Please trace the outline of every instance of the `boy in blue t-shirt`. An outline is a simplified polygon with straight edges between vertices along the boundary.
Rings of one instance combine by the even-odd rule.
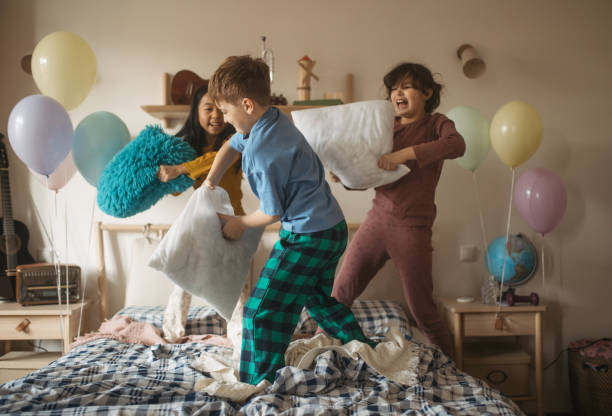
[[[280,239],[275,245],[255,287],[244,308],[242,348],[240,362],[240,380],[252,384],[257,384],[264,379],[273,382],[278,369],[284,366],[284,356],[304,305],[323,330],[345,343],[356,340],[376,345],[365,337],[350,309],[330,296],[337,264],[346,246],[347,228],[343,214],[326,181],[322,164],[301,133],[279,109],[270,106],[270,91],[269,68],[261,59],[254,59],[249,56],[233,56],[226,59],[211,77],[208,91],[226,118],[238,131],[218,152],[205,182],[212,190],[227,169],[241,153],[243,170],[254,193],[260,200],[259,210],[244,216],[219,215],[223,224],[223,235],[230,240],[239,239],[245,229],[268,225],[281,220]]]

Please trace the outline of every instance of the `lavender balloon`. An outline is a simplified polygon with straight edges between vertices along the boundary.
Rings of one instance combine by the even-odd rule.
[[[24,98],[16,104],[10,114],[8,121],[8,132],[9,140],[14,151],[21,160],[30,168],[36,172],[46,176],[54,172],[70,152],[73,142],[73,128],[69,115],[59,102],[49,97],[41,95],[33,95]]]
[[[531,168],[522,174],[519,178],[515,186],[514,197],[515,206],[521,215],[529,225],[533,229],[543,235],[553,230],[559,223],[565,212],[567,204],[567,196],[565,188],[561,180],[555,173],[543,168]]]

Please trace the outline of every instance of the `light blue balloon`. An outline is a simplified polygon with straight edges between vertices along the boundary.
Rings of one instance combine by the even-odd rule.
[[[80,122],[75,130],[73,147],[72,152],[73,158],[78,170],[81,174],[92,186],[97,187],[99,179],[104,169],[108,163],[126,144],[130,142],[130,134],[126,125],[119,117],[112,113],[104,111],[98,111],[87,116]]]
[[[462,135],[465,141],[466,147],[465,154],[461,157],[454,160],[464,168],[473,171],[479,167],[486,157],[491,146],[490,141],[489,128],[490,124],[487,118],[478,110],[474,108],[466,106],[458,106],[450,110],[446,115],[450,119],[455,123],[456,130]]]

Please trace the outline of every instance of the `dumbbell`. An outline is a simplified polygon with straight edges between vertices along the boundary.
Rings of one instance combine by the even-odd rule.
[[[512,306],[516,303],[524,302],[529,303],[535,306],[537,306],[539,302],[539,297],[537,293],[533,292],[528,296],[520,296],[516,295],[511,291],[506,294],[506,301],[508,306]]]

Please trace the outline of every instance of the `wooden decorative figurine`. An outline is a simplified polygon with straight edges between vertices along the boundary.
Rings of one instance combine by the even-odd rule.
[[[316,62],[312,60],[306,55],[298,61],[298,84],[297,88],[298,92],[298,100],[302,101],[306,101],[311,99],[310,94],[310,81],[311,77],[318,81],[320,79],[311,71]]]

